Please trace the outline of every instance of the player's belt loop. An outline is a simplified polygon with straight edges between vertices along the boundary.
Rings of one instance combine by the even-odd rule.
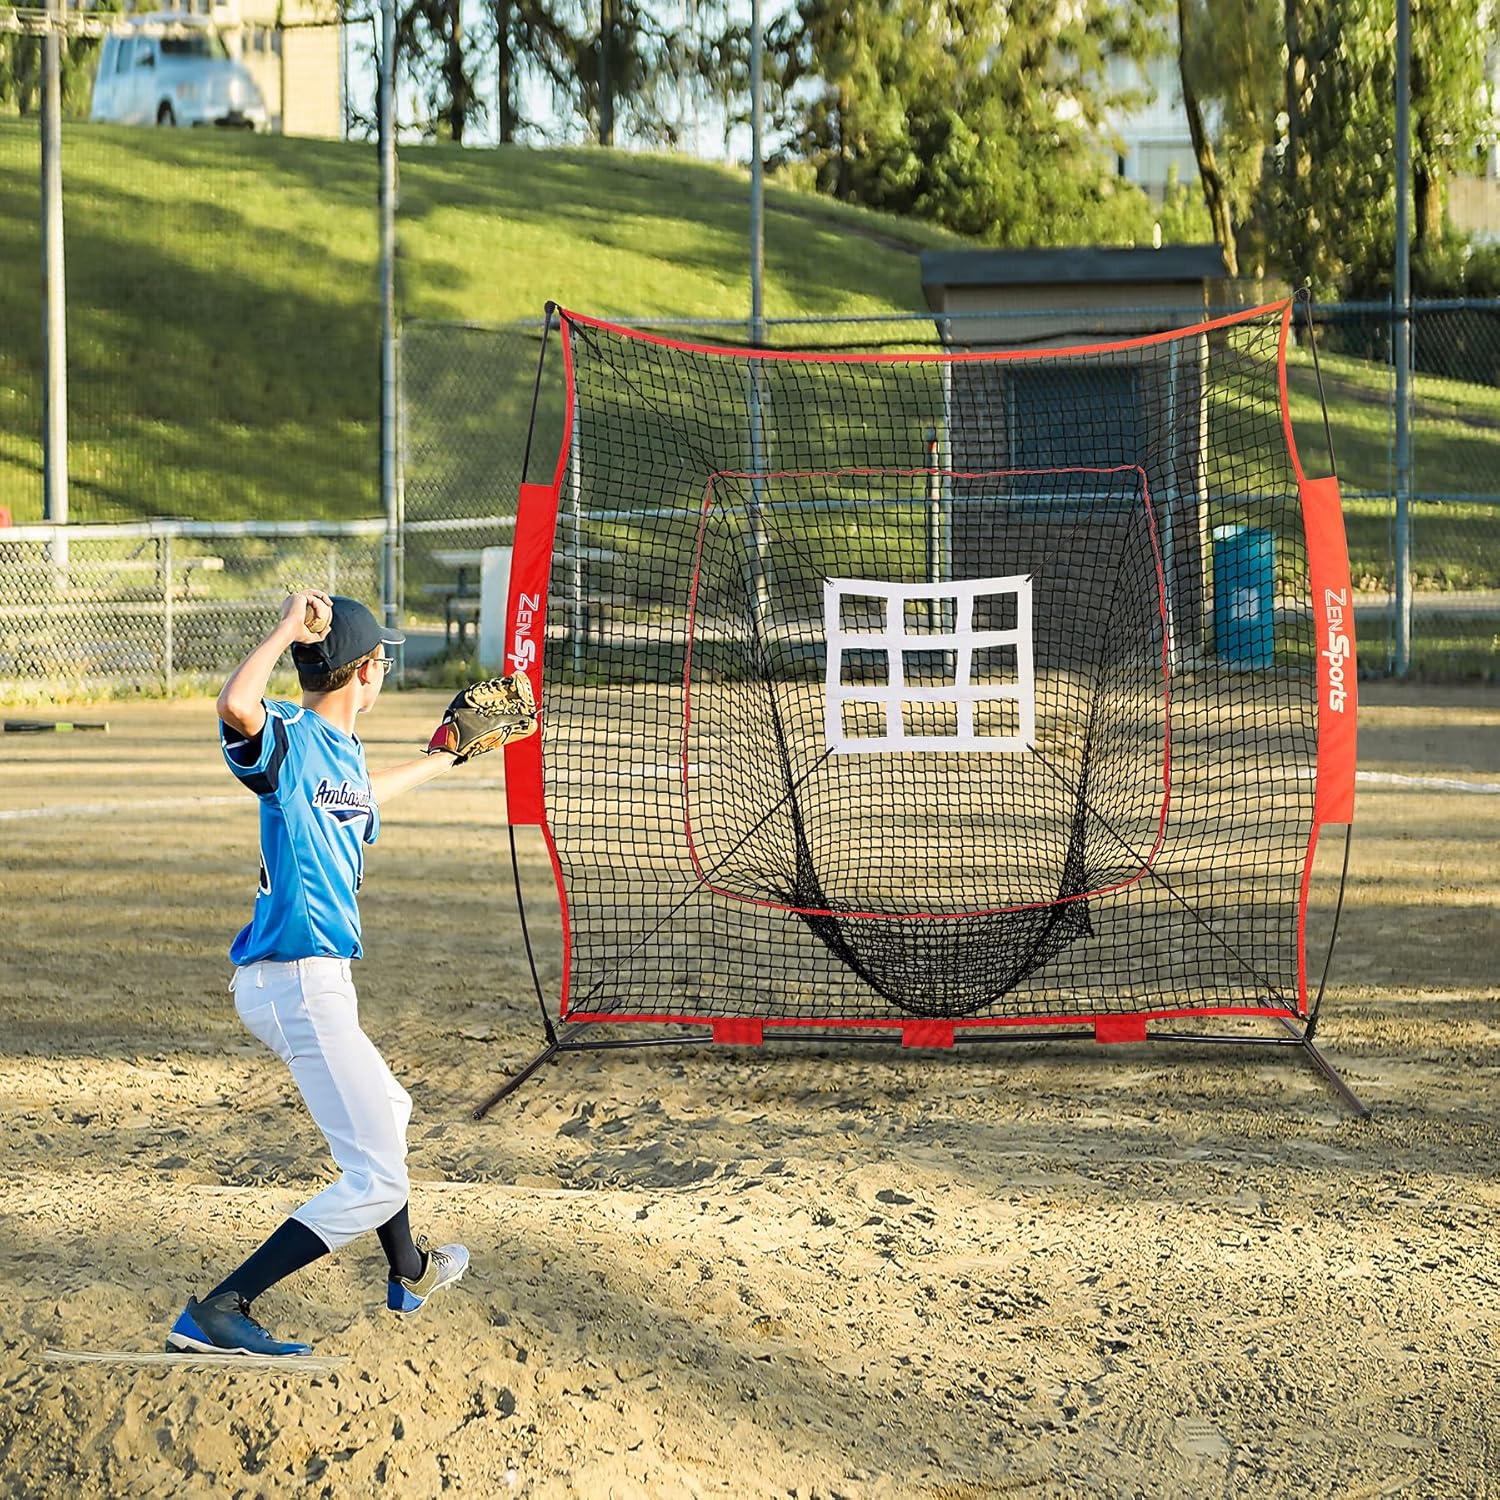
[[[256,986],[259,989],[264,987],[263,982],[263,965],[257,964],[255,972]]]

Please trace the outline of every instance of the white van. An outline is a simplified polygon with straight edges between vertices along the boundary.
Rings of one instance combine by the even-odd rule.
[[[269,125],[263,98],[248,71],[231,57],[220,35],[205,18],[179,13],[163,13],[131,18],[127,26],[108,35],[102,45],[90,112],[91,121],[168,126],[215,125],[265,131]]]

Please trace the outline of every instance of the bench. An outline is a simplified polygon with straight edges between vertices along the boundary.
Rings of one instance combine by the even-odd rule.
[[[452,646],[455,636],[461,649],[466,643],[469,626],[477,627],[480,610],[480,597],[477,591],[469,591],[467,579],[461,578],[455,583],[430,583],[422,585],[422,593],[443,599],[445,643]]]
[[[479,579],[483,558],[482,549],[434,549],[431,559],[440,566],[455,569],[456,581],[423,585],[423,593],[443,598],[446,647],[451,648],[456,637],[460,650],[466,647],[469,629],[473,627],[477,643],[477,636],[480,606]]]
[[[581,634],[585,643],[602,647],[609,632],[612,621],[637,605],[639,601],[631,594],[596,594],[589,594],[583,599],[580,618]]]
[[[451,648],[455,638],[461,650],[467,643],[469,627],[473,627],[477,646],[480,605],[479,579],[484,554],[482,549],[436,549],[430,554],[434,563],[455,570],[455,581],[422,584],[422,593],[443,599],[446,647]],[[602,638],[611,604],[626,602],[626,596],[591,596],[584,606],[584,638]],[[561,564],[566,569],[570,562],[610,564],[618,560],[618,555],[612,548],[584,547],[561,553]]]

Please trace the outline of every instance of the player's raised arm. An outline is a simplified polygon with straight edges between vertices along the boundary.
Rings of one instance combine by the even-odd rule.
[[[321,590],[307,590],[290,594],[285,602],[280,619],[259,645],[244,658],[227,679],[217,699],[216,707],[219,719],[249,739],[260,733],[265,721],[264,694],[272,672],[283,652],[292,645],[313,643],[323,638],[332,623],[333,609],[331,598]]]

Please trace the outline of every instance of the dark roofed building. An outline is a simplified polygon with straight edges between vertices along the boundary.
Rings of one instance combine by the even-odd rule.
[[[1086,336],[1126,337],[1181,325],[1220,297],[1228,274],[1218,245],[1178,245],[1152,249],[1081,247],[1012,250],[928,251],[919,258],[922,286],[927,305],[936,313],[963,314],[944,326],[947,341],[964,346],[1031,347],[1072,343]]]
[[[1037,608],[1063,608],[1098,591],[1097,558],[1077,547],[1078,528],[1086,520],[1105,549],[1123,546],[1148,494],[1158,528],[1174,667],[1200,661],[1207,631],[1205,450],[1209,424],[1201,363],[1190,345],[1175,340],[1120,349],[1088,348],[1072,361],[957,362],[949,368],[945,390],[944,457],[955,502],[949,524],[950,547],[971,573],[1004,575],[1024,556],[1037,584]],[[923,289],[945,343],[960,349],[1034,350],[1106,344],[1191,325],[1217,300],[1227,273],[1217,246],[1175,246],[1157,250],[1086,248],[924,253],[921,259]],[[1004,506],[983,503],[987,491],[1006,494]],[[1124,482],[1140,473],[1134,491]]]

